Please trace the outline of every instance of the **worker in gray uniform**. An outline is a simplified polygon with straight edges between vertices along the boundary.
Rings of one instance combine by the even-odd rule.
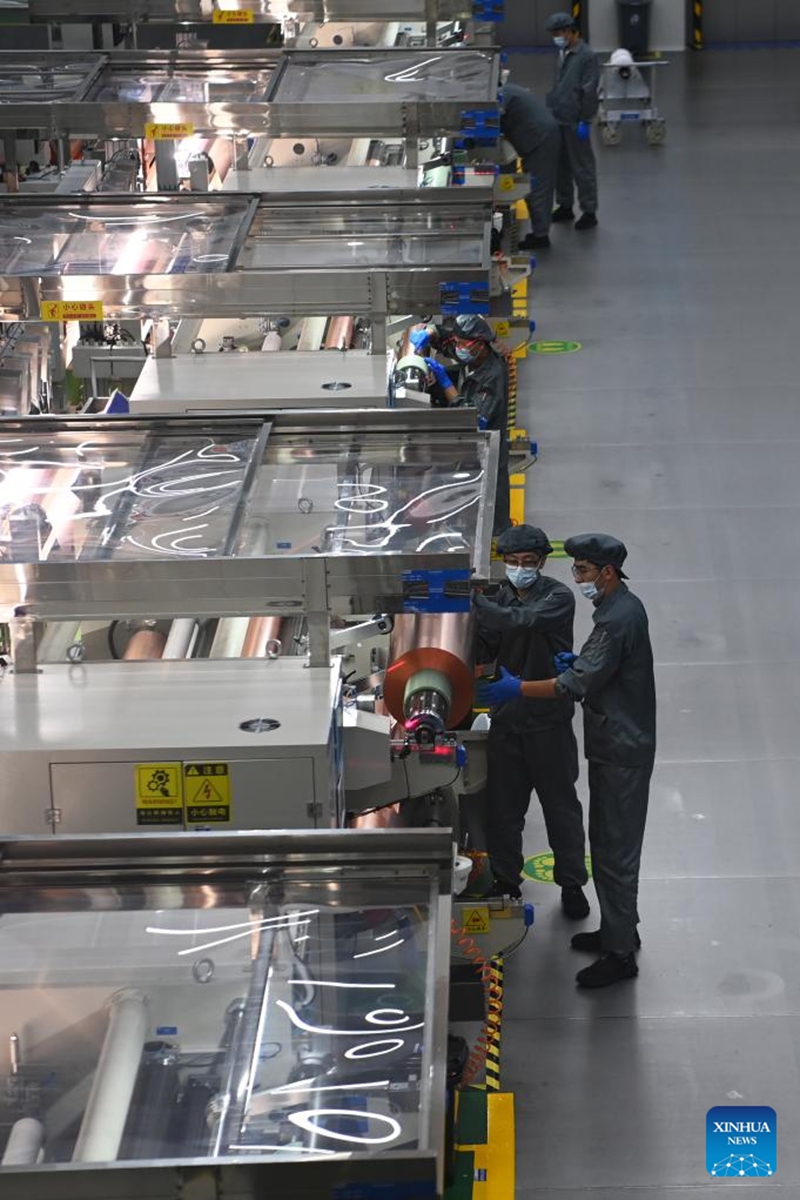
[[[539,798],[554,859],[554,881],[560,886],[563,911],[571,919],[586,918],[590,908],[581,888],[587,883],[583,813],[575,788],[578,772],[578,748],[572,725],[575,704],[566,696],[556,703],[519,697],[493,708],[488,739],[488,808],[486,834],[487,850],[494,877],[493,895],[519,897],[523,857],[523,831],[533,789]],[[572,650],[575,599],[570,588],[542,572],[552,547],[544,531],[525,524],[508,529],[498,540],[497,550],[505,562],[507,581],[492,598],[479,593],[473,597],[478,630],[478,659],[499,665],[526,680],[549,679],[555,655]]]
[[[601,915],[600,930],[574,935],[573,949],[600,954],[596,961],[576,975],[580,987],[602,987],[638,975],[635,951],[639,948],[637,899],[639,870],[656,742],[656,705],[653,660],[646,613],[640,601],[628,590],[622,568],[627,552],[623,543],[606,534],[587,534],[567,539],[564,550],[574,559],[573,574],[582,592],[594,604],[593,631],[577,656],[560,652],[555,659],[556,677],[532,683],[503,670],[500,680],[481,689],[489,703],[498,704],[520,697],[553,701],[576,700],[583,703],[585,755],[587,759],[590,800],[589,835],[593,874]]]
[[[476,407],[479,429],[500,432],[493,534],[501,533],[510,526],[510,506],[508,422],[509,387],[507,363],[492,347],[496,335],[487,322],[477,314],[460,314],[454,318],[451,337],[446,340],[452,344],[454,356],[462,368],[460,387],[456,389],[445,366],[434,358],[425,358],[426,365],[441,388],[448,405]],[[428,330],[414,333],[414,347],[421,353],[419,338]]]
[[[524,87],[511,83],[504,83],[502,92],[501,132],[522,163],[522,170],[531,176],[531,191],[526,198],[531,224],[531,233],[519,241],[519,247],[524,250],[541,249],[550,246],[549,232],[552,218],[554,189],[561,144],[561,133],[557,122],[546,105]]]
[[[547,26],[559,50],[553,90],[547,95],[547,103],[560,127],[561,144],[556,183],[558,206],[552,217],[554,222],[568,222],[574,219],[573,203],[576,188],[582,213],[575,225],[576,230],[589,230],[597,225],[598,196],[596,163],[591,141],[591,123],[597,113],[599,105],[599,65],[597,55],[581,38],[572,16],[560,11],[548,19]]]

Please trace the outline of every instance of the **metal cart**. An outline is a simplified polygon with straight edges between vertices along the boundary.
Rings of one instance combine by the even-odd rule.
[[[600,107],[598,113],[598,122],[604,144],[608,146],[618,145],[622,139],[622,123],[633,122],[643,125],[648,143],[653,146],[662,144],[666,140],[667,122],[660,116],[656,102],[656,88],[657,70],[669,64],[666,60],[636,61],[624,51],[617,51],[601,67]],[[627,62],[620,59],[623,54],[627,54]]]

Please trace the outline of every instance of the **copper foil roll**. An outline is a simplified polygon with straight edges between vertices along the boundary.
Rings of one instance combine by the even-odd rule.
[[[474,691],[473,649],[474,643],[473,617],[471,613],[446,613],[432,615],[405,614],[396,617],[390,641],[389,662],[384,683],[384,698],[390,714],[401,724],[405,724],[404,701],[407,684],[412,677],[422,671],[438,671],[446,677],[452,689],[452,697],[446,728],[453,728],[465,718],[472,708]]]

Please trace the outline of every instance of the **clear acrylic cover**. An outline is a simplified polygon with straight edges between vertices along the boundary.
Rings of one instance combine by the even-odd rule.
[[[452,102],[463,102],[465,107],[475,107],[497,100],[491,93],[492,55],[478,51],[461,49],[453,53],[389,52],[385,55],[361,55],[341,50],[330,56],[308,54],[292,56],[280,77],[274,100],[279,103],[310,102],[341,104],[362,103],[366,100]]]

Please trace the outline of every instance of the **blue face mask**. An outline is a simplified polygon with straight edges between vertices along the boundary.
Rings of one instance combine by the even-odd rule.
[[[518,591],[525,591],[534,585],[538,579],[540,573],[538,569],[518,566],[506,565],[506,574],[509,581]]]
[[[455,347],[455,355],[458,360],[463,363],[470,363],[474,361],[474,356],[471,350],[464,347]]]
[[[561,50],[567,49],[568,43],[566,37],[562,36],[556,36],[552,39],[555,46]]]

